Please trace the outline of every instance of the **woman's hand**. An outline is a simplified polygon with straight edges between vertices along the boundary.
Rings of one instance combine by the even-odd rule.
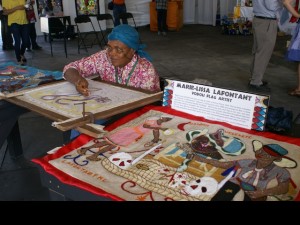
[[[16,6],[14,9],[16,10],[14,11],[19,10],[25,10],[26,9],[25,5],[18,5],[20,6]]]
[[[81,94],[85,96],[89,96],[90,92],[89,94],[88,85],[89,85],[86,79],[80,75],[78,71],[74,68],[70,68],[66,70],[64,74],[64,78],[71,83],[75,85],[76,90]]]
[[[89,96],[90,92],[89,94],[88,84],[89,85],[86,79],[82,77],[76,82],[75,86],[77,91],[81,94],[85,96]]]

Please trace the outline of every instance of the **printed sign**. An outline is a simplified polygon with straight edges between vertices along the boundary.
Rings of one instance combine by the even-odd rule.
[[[172,80],[166,80],[167,84],[164,90],[163,106],[168,106],[176,110],[182,111],[191,114],[204,117],[207,119],[225,122],[239,127],[263,131],[266,120],[266,115],[269,102],[269,96],[265,95],[260,95],[232,90],[184,82]]]

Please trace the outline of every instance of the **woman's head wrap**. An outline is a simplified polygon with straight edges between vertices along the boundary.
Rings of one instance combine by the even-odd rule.
[[[108,36],[108,40],[117,40],[123,43],[129,47],[130,48],[134,49],[136,52],[140,57],[148,59],[150,61],[152,61],[152,59],[150,55],[146,52],[143,50],[146,46],[144,44],[140,44],[140,40],[139,35],[135,28],[131,26],[126,24],[124,24],[116,26]]]

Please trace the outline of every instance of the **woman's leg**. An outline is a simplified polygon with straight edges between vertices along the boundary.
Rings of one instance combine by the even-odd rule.
[[[21,33],[21,42],[22,40],[20,52],[22,58],[23,57],[24,59],[24,55],[26,48],[30,48],[30,44],[29,29],[30,24],[26,24],[24,25],[20,25]]]
[[[160,9],[158,9],[157,12],[157,20],[158,32],[162,32],[163,30],[162,24],[163,18],[162,10]]]
[[[300,62],[298,62],[298,66],[297,77],[297,87],[288,93],[289,95],[294,96],[300,97]]]
[[[15,55],[18,62],[21,62],[21,52],[20,54],[21,48],[21,36],[20,25],[15,23],[13,23],[10,27],[10,29],[14,39],[14,45]]]
[[[296,89],[300,91],[300,62],[298,62],[298,84]]]
[[[162,30],[163,32],[167,32],[168,31],[167,22],[167,10],[162,10]]]

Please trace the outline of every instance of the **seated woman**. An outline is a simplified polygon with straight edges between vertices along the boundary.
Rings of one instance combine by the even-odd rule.
[[[151,61],[151,57],[143,50],[145,46],[140,43],[139,35],[136,29],[127,24],[123,24],[114,28],[108,36],[108,42],[106,48],[90,56],[71,63],[65,66],[63,71],[65,79],[75,85],[77,91],[87,97],[89,94],[88,82],[85,78],[98,74],[101,80],[112,82],[123,85],[142,89],[154,92],[160,91],[160,80],[158,74]],[[71,138],[74,138],[75,134],[71,134]]]

